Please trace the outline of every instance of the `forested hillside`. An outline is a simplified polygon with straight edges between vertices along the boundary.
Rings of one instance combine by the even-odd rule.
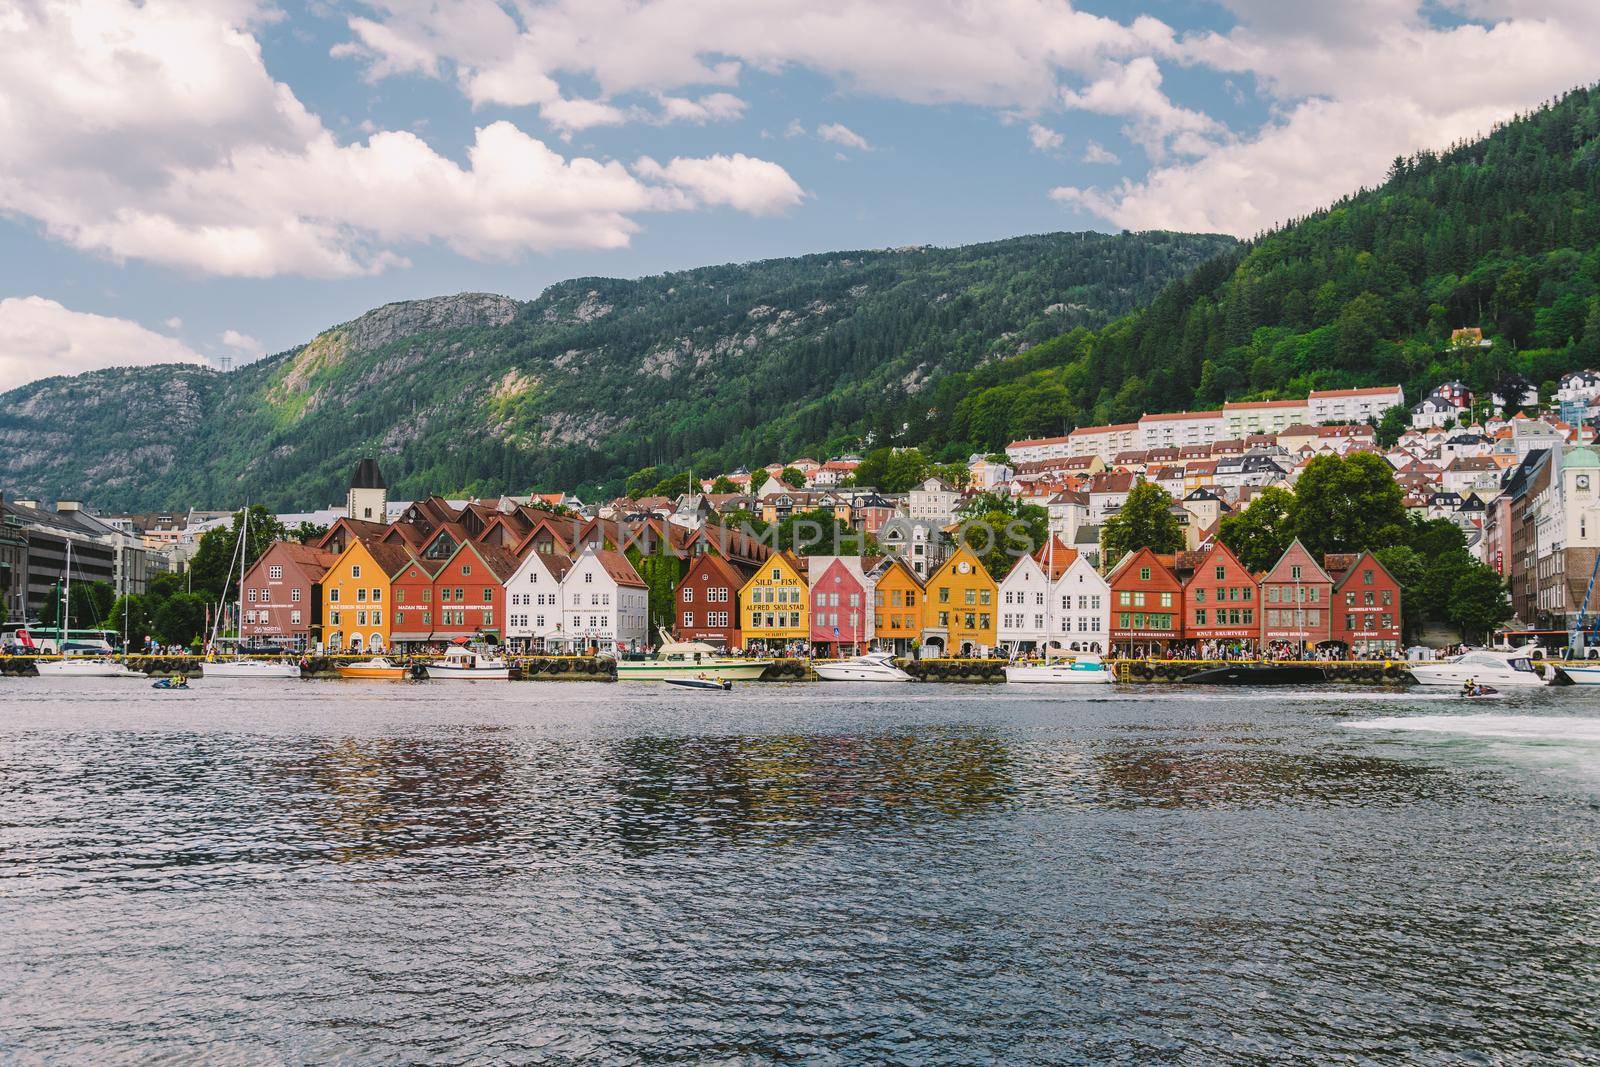
[[[1600,95],[1585,88],[1497,130],[1481,141],[1393,161],[1388,181],[1275,231],[1171,286],[1146,308],[1098,332],[1072,331],[1015,357],[947,378],[931,390],[885,409],[876,425],[884,433],[908,424],[907,440],[931,443],[949,453],[1001,447],[1008,440],[1092,423],[1125,421],[1145,412],[1215,407],[1228,400],[1303,396],[1308,390],[1400,382],[1413,398],[1449,378],[1461,378],[1481,393],[1517,374],[1540,386],[1569,370],[1600,363]],[[1447,353],[1452,328],[1481,326],[1494,346]]]
[[[30,495],[81,497],[107,509],[262,502],[278,510],[337,501],[356,456],[377,453],[397,496],[436,491],[490,493],[560,487],[595,493],[619,490],[627,473],[652,464],[707,470],[857,445],[860,429],[888,403],[927,392],[948,375],[1002,360],[1066,330],[1097,328],[1149,301],[1169,283],[1236,244],[1221,236],[1080,233],[1043,235],[959,248],[850,252],[704,268],[637,280],[580,279],[553,286],[530,303],[477,293],[390,305],[325,332],[308,344],[226,375],[189,367],[114,370],[40,381],[0,396],[0,448],[7,457],[3,489]]]

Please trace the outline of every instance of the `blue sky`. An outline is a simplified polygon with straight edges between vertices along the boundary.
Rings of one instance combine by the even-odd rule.
[[[0,121],[0,355],[0,389],[40,376],[126,363],[258,358],[387,301],[475,289],[531,298],[550,282],[581,275],[633,276],[705,264],[849,248],[964,243],[1059,229],[1173,228],[1251,234],[1379,178],[1393,155],[1466,137],[1597,75],[1600,6],[1576,0],[1353,0],[1333,6],[1250,0],[1070,4],[1062,0],[379,0],[373,3],[62,0],[0,16]]]

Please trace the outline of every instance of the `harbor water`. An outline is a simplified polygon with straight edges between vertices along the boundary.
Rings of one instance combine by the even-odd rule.
[[[1470,703],[1438,690],[1196,691],[1150,685],[1089,696],[996,685],[749,684],[715,695],[653,685],[197,681],[189,692],[161,693],[136,680],[0,680],[0,1060],[9,1063],[783,1062],[920,1063],[1600,1062],[1600,692],[1567,688]]]

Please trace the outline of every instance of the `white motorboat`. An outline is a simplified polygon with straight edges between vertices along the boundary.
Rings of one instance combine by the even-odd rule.
[[[1534,669],[1531,658],[1532,646],[1509,650],[1474,650],[1446,660],[1431,662],[1412,662],[1408,669],[1418,684],[1428,686],[1448,686],[1460,689],[1470,680],[1498,689],[1509,687],[1530,687],[1547,685],[1548,681]]]
[[[814,661],[811,667],[823,681],[866,681],[903,682],[913,680],[909,674],[895,665],[891,652],[875,651],[857,657],[833,661]]]
[[[1585,686],[1592,685],[1600,685],[1600,660],[1571,660],[1555,662],[1553,666],[1575,685]]]
[[[669,677],[661,680],[667,685],[682,688],[698,690],[723,691],[732,690],[732,681],[724,679],[720,680],[707,677]]]
[[[663,642],[654,655],[640,658],[618,658],[616,665],[618,681],[658,681],[673,678],[690,678],[703,674],[715,680],[758,680],[773,661],[769,659],[759,659],[729,656],[726,651],[704,642],[673,642],[663,630],[661,636]]]
[[[510,668],[505,660],[461,645],[454,645],[447,649],[444,659],[426,664],[428,678],[434,680],[504,681],[510,679]]]
[[[106,657],[80,657],[68,656],[58,660],[40,660],[35,664],[40,677],[107,677],[149,679],[145,673],[131,669],[127,665]]]
[[[1005,668],[1006,682],[1026,684],[1097,685],[1110,684],[1116,680],[1113,670],[1098,655],[1091,653],[1076,653],[1064,658],[1035,663],[1019,662],[1009,663]]]
[[[300,678],[301,672],[297,662],[285,660],[253,660],[241,658],[202,662],[201,669],[203,678],[265,679]]]

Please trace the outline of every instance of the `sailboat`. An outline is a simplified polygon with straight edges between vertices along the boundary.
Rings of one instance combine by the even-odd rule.
[[[43,660],[36,663],[36,670],[41,677],[146,677],[143,673],[135,671],[107,655],[84,654],[74,649],[70,634],[70,601],[72,558],[72,543],[69,538],[66,542],[64,582],[57,610],[58,631],[56,650],[63,658],[56,660]],[[100,648],[110,649],[102,640]]]
[[[1115,674],[1096,653],[1075,652],[1058,661],[1051,658],[1055,649],[1052,624],[1052,609],[1056,596],[1054,585],[1058,578],[1054,570],[1054,549],[1057,537],[1051,532],[1046,552],[1045,575],[1048,592],[1046,596],[1044,663],[1009,662],[1004,669],[1007,682],[1022,684],[1083,685],[1105,685],[1115,681]]]
[[[266,679],[298,678],[301,670],[296,662],[284,660],[248,659],[236,652],[232,657],[218,658],[216,651],[223,612],[219,609],[207,647],[209,656],[202,666],[203,678]],[[250,512],[247,505],[243,512],[240,535],[235,548],[235,556],[238,566],[238,584],[237,614],[241,631],[244,614],[244,582],[248,557],[248,539]],[[224,601],[233,576],[233,566],[231,561],[223,592]]]

